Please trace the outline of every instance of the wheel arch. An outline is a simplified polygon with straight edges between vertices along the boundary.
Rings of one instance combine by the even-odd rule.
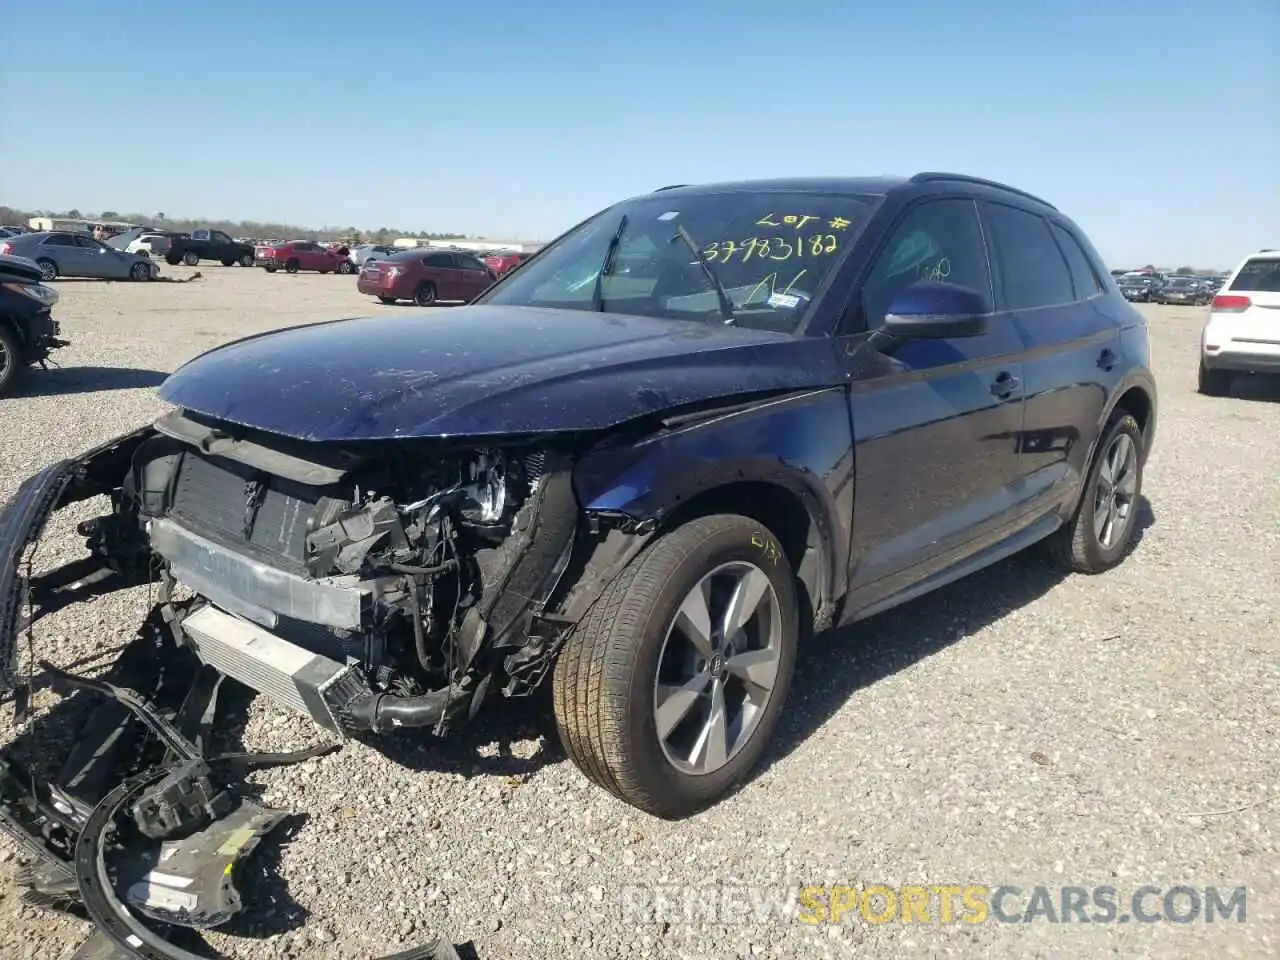
[[[805,621],[820,629],[833,622],[835,609],[847,588],[850,513],[852,508],[852,461],[847,440],[833,444],[831,424],[848,425],[846,399],[839,388],[789,394],[725,410],[710,410],[675,429],[661,430],[633,442],[607,442],[585,453],[574,467],[574,485],[589,540],[577,547],[577,575],[559,604],[562,615],[575,621],[585,614],[614,576],[656,537],[697,517],[718,513],[735,513],[757,520],[776,537],[798,578]]]

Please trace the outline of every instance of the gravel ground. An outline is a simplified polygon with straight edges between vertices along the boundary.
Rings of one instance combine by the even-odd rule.
[[[1158,442],[1145,478],[1150,507],[1138,549],[1122,567],[1102,577],[1059,579],[1028,558],[1016,558],[921,601],[815,642],[802,655],[789,713],[764,770],[740,793],[702,816],[675,825],[648,819],[589,785],[564,758],[540,713],[526,705],[445,742],[399,739],[381,752],[359,745],[299,767],[255,775],[268,800],[308,815],[283,846],[269,842],[254,855],[245,888],[252,903],[236,937],[215,936],[217,948],[244,958],[370,956],[440,933],[473,942],[481,958],[938,956],[1039,957],[1280,955],[1280,614],[1280,405],[1273,395],[1209,399],[1194,393],[1200,309],[1151,307],[1154,360],[1162,391]],[[31,376],[23,393],[0,403],[0,500],[40,465],[142,424],[162,410],[151,391],[166,371],[216,343],[272,327],[382,311],[415,313],[358,296],[350,277],[277,275],[213,265],[194,283],[141,285],[64,281],[58,315],[74,345],[58,356],[63,369]],[[1117,886],[1124,897],[1138,885],[1248,886],[1247,922],[1125,924],[871,924],[852,914],[842,926],[812,926],[753,912],[771,896],[795,904],[791,885],[828,883]],[[0,957],[60,957],[87,933],[85,924],[21,905],[12,879],[19,857],[0,843]],[[62,611],[43,628],[44,652],[64,663],[132,634],[147,600],[134,591]],[[318,740],[316,730],[257,701],[248,708],[243,740],[252,748],[287,749]],[[643,910],[653,884],[667,893],[724,884],[732,896],[687,918],[679,902],[652,916]],[[45,559],[75,556],[79,542],[61,520],[42,548]]]

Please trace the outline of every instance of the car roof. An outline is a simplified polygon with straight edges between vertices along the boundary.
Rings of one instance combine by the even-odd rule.
[[[908,177],[879,176],[875,177],[802,177],[716,182],[700,184],[681,184],[664,187],[654,192],[670,192],[674,194],[726,193],[752,193],[769,191],[844,195],[883,196],[893,189],[909,183]]]
[[[996,181],[969,175],[946,172],[924,171],[911,176],[885,175],[866,177],[801,177],[722,182],[696,185],[680,184],[660,188],[653,193],[669,192],[677,194],[718,193],[750,193],[771,191],[836,195],[881,197],[913,185],[926,186],[930,184],[943,183],[970,188],[965,192],[1012,195],[1057,212],[1057,208],[1047,201],[1024,190]]]

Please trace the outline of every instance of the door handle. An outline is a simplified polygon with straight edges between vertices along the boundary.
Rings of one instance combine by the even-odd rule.
[[[1097,360],[1097,365],[1102,369],[1108,372],[1114,368],[1118,361],[1118,357],[1115,352],[1108,348],[1102,351]]]
[[[998,398],[1005,399],[1012,395],[1019,386],[1020,382],[1019,378],[1007,372],[1002,372],[992,383],[990,387],[991,393]]]

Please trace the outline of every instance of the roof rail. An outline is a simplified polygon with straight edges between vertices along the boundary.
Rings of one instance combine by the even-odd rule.
[[[1056,211],[1057,207],[1042,198],[1030,193],[996,181],[962,174],[939,172],[920,172],[910,178],[911,183],[923,183],[945,181],[956,181],[985,186],[1013,193],[1037,202]]]
[[[660,192],[679,188],[684,187],[689,185],[687,184],[671,184],[657,189],[653,192]]]

